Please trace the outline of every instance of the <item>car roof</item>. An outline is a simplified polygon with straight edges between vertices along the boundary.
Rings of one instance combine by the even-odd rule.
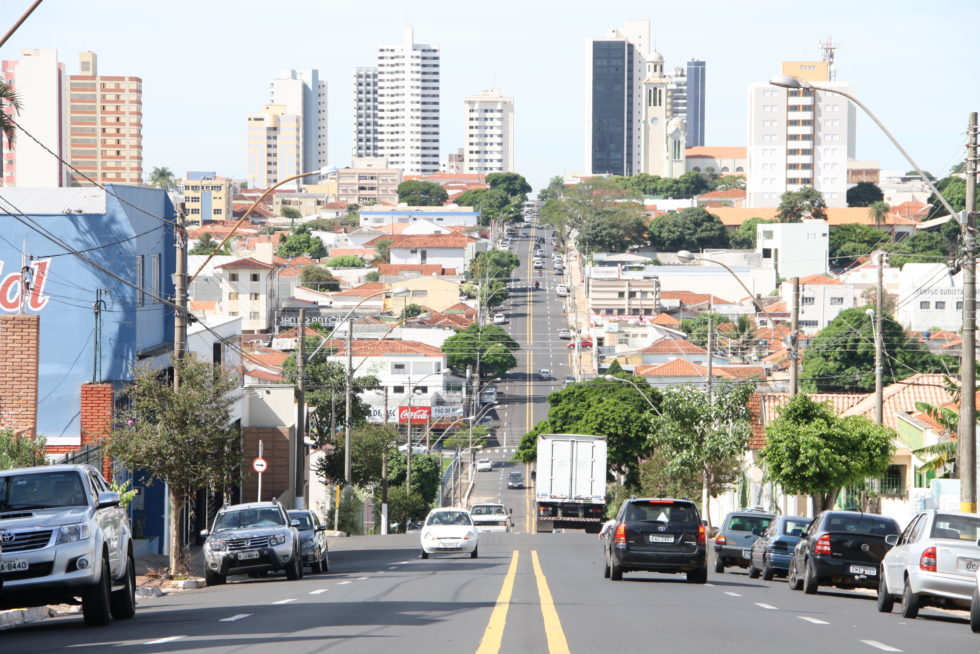
[[[224,506],[219,510],[224,511],[231,511],[258,508],[282,508],[280,503],[267,501],[265,502],[258,502],[246,503]]]
[[[491,507],[504,507],[505,505],[501,503],[476,503],[471,506],[471,508],[488,506]]]
[[[31,467],[15,468],[4,470],[0,470],[0,475],[15,474],[38,474],[52,472],[59,472],[69,471],[86,472],[90,471],[95,472],[99,471],[92,466],[85,464],[57,464],[55,465],[47,465]]]

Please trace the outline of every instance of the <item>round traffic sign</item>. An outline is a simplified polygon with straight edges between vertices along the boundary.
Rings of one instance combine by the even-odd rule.
[[[258,473],[262,473],[266,471],[268,467],[268,462],[263,458],[259,457],[253,460],[253,470]]]

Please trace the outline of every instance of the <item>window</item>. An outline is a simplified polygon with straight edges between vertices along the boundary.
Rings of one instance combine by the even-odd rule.
[[[249,319],[254,320],[258,320],[260,316],[259,312],[255,311],[249,313]]]
[[[212,363],[214,364],[221,365],[223,360],[223,344],[220,342],[216,342],[212,344]]]
[[[919,306],[920,310],[926,310],[930,309],[930,302],[926,301],[920,301]]]
[[[945,310],[946,306],[946,302],[944,301],[936,301],[934,307],[937,310]]]
[[[405,386],[397,385],[392,387],[392,392],[396,394],[403,394],[405,391]]]
[[[392,373],[406,373],[406,363],[392,363]]]
[[[801,306],[811,306],[815,304],[815,298],[811,296],[802,296],[801,299]]]
[[[144,286],[144,259],[143,255],[137,255],[135,262],[135,282],[138,287],[142,289]],[[145,302],[144,294],[140,291],[138,291],[136,300],[137,306],[143,306]]]
[[[229,281],[234,282],[235,282],[239,281],[239,277],[238,273],[230,273],[229,276]]]
[[[818,321],[814,320],[800,320],[798,325],[802,328],[818,328]]]
[[[427,296],[427,290],[412,290],[411,292],[411,296],[414,297],[423,297]]]
[[[259,282],[260,280],[260,275],[256,273],[252,273],[251,275],[250,273],[250,281],[253,282]]]
[[[230,292],[228,298],[231,301],[237,301],[239,298],[239,294],[236,292]]]
[[[963,308],[963,301],[956,301],[955,306],[956,310],[962,310]]]
[[[251,300],[256,301],[260,299],[260,293],[250,293],[249,298]]]
[[[830,300],[829,304],[832,305],[843,305],[844,303],[844,298],[842,297],[830,297],[829,300]]]

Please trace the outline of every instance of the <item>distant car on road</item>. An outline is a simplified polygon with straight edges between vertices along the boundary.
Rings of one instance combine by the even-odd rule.
[[[493,317],[493,324],[498,325],[504,324],[507,322],[505,313],[496,313]]]
[[[543,261],[540,259],[534,259],[532,265],[534,269],[543,269],[544,265]]]
[[[574,376],[565,376],[563,382],[563,388],[564,388],[571,384],[576,382],[576,380]]]
[[[476,464],[476,468],[477,472],[487,472],[492,471],[493,467],[492,461],[487,458],[483,458],[478,460]]]
[[[511,471],[508,476],[508,489],[520,489],[524,488],[524,478],[522,473],[518,471]]]
[[[552,377],[552,370],[545,368],[540,368],[537,374],[540,380],[550,380]]]
[[[571,339],[571,332],[568,328],[564,328],[559,330],[558,335],[559,339]]]
[[[510,513],[503,504],[476,504],[471,507],[470,512],[471,517],[478,532],[509,532],[511,525]]]
[[[420,542],[421,550],[420,558],[427,559],[431,553],[469,553],[471,558],[478,558],[478,531],[469,513],[463,509],[457,508],[438,508],[430,511],[421,530]]]
[[[763,534],[775,517],[774,514],[757,511],[736,511],[726,515],[714,540],[715,566],[715,573],[723,573],[726,566],[745,568],[749,567],[751,559],[751,548],[757,538]]]
[[[798,516],[777,516],[769,525],[762,535],[758,537],[752,545],[749,568],[749,576],[754,579],[761,574],[762,578],[768,581],[775,576],[786,577],[793,550],[810,523],[810,518]]]
[[[327,528],[320,523],[318,516],[311,510],[291,510],[287,512],[290,519],[299,521],[297,528],[300,538],[302,556],[304,565],[308,565],[313,573],[327,572],[329,568],[329,559],[327,539],[324,533]]]
[[[584,348],[593,346],[593,340],[587,337],[583,338],[579,341],[580,347]],[[567,347],[571,349],[575,347],[575,343],[574,340],[571,344],[570,342]]]
[[[541,248],[537,248],[536,250],[535,248],[534,255],[537,257],[542,257],[544,256],[544,252]]]
[[[567,297],[569,294],[569,290],[567,286],[563,284],[556,285],[556,295],[559,297]]]

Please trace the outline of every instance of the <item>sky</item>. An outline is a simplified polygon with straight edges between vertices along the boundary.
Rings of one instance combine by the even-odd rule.
[[[350,165],[354,68],[375,65],[378,45],[401,42],[405,26],[413,26],[416,42],[441,46],[441,161],[463,144],[463,98],[494,86],[515,99],[515,167],[538,190],[553,176],[585,171],[586,43],[629,20],[651,20],[653,43],[671,69],[695,58],[706,61],[706,146],[745,146],[748,85],[777,75],[781,61],[820,59],[820,43],[830,37],[837,43],[838,80],[851,83],[857,97],[873,111],[922,168],[940,177],[964,158],[968,112],[980,109],[980,85],[973,74],[980,49],[973,37],[980,18],[978,0],[827,0],[805,4],[766,0],[664,0],[593,2],[578,0],[500,0],[489,2],[375,0],[367,4],[318,0],[172,0],[155,3],[132,0],[46,0],[0,51],[1,59],[16,59],[24,48],[56,48],[68,74],[78,73],[78,52],[91,49],[99,55],[99,74],[140,76],[143,81],[144,125],[144,175],[157,166],[167,166],[180,177],[188,170],[213,170],[226,177],[246,177],[246,117],[268,102],[268,82],[285,69],[317,68],[328,83],[329,160],[338,167]],[[911,168],[870,119],[859,117],[856,158],[880,162],[883,169]],[[31,0],[0,1],[0,31],[6,31],[30,4]]]

